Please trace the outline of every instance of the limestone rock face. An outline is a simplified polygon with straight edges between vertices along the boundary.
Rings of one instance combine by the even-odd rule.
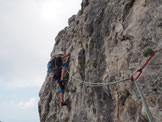
[[[59,85],[52,79],[51,74],[47,73],[47,76],[39,94],[40,98],[39,105],[38,105],[41,122],[148,122],[148,119],[144,110],[144,106],[142,103],[134,83],[130,80],[128,81],[108,86],[93,87],[81,84],[75,78],[89,82],[104,82],[120,80],[128,78],[134,72],[144,64],[147,58],[143,56],[143,52],[148,48],[156,49],[162,45],[162,0],[83,0],[81,6],[81,10],[79,10],[77,14],[72,16],[68,21],[69,25],[59,32],[55,40],[55,45],[51,54],[52,57],[62,50],[66,52],[66,53],[71,52],[70,62],[70,66],[66,75],[66,82],[65,99],[68,105],[63,107],[60,105],[59,92]],[[149,64],[145,67],[141,76],[137,81],[142,91],[155,122],[162,122],[162,50],[159,50],[151,60]],[[134,77],[137,75],[135,72]]]

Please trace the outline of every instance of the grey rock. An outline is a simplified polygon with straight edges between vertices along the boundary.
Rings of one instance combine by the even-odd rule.
[[[51,78],[51,74],[48,73],[46,78],[39,93],[40,99],[38,106],[39,113],[41,122],[148,122],[148,119],[144,110],[144,108],[134,83],[132,81],[128,81],[109,86],[95,87],[80,84],[75,78],[89,82],[105,82],[125,79],[130,77],[130,75],[143,65],[147,59],[147,58],[143,56],[143,52],[148,48],[156,49],[158,47],[162,44],[162,0],[82,0],[81,9],[77,14],[72,16],[69,20],[69,26],[60,31],[55,39],[56,43],[51,53],[51,57],[55,55],[61,50],[65,51],[66,53],[71,52],[70,65],[68,72],[70,73],[65,76],[67,78],[65,94],[65,99],[68,104],[68,107],[61,107],[59,96],[59,85]],[[142,90],[145,98],[155,122],[162,122],[162,54],[162,50],[159,50],[144,70],[137,82]],[[135,77],[138,74],[134,74]]]

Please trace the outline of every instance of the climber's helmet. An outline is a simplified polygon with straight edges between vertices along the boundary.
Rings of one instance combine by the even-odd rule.
[[[60,51],[59,53],[58,51],[58,55],[64,55],[64,51]]]

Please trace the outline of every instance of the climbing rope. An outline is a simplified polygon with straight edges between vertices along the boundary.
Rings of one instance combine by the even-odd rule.
[[[91,86],[100,86],[111,85],[122,82],[126,81],[131,80],[133,79],[133,75],[132,73],[131,78],[129,78],[122,80],[118,81],[106,82],[96,82],[98,83],[88,82],[84,81],[77,78],[72,78],[78,81],[82,84],[88,85]],[[139,72],[135,79],[136,80],[139,78],[142,73],[142,71],[150,61],[155,54],[156,54],[157,50],[156,49],[150,57],[149,57],[141,68],[136,71]]]
[[[148,118],[149,122],[154,122],[152,115],[146,103],[146,101],[143,95],[142,91],[139,86],[137,82],[136,81],[135,79],[134,82],[136,86],[138,92],[141,98],[142,103],[143,103],[146,114]]]
[[[136,80],[139,78],[142,73],[142,71],[150,61],[155,54],[157,53],[157,50],[155,50],[150,57],[149,57],[141,68],[136,71],[139,72],[135,79]],[[131,76],[131,79],[133,79],[133,73]]]
[[[161,44],[156,50],[155,48],[155,50],[152,54],[146,61],[142,66],[142,67],[137,70],[136,72],[139,72],[135,78],[134,80],[133,75],[132,73],[131,77],[123,80],[108,82],[96,82],[98,83],[88,82],[84,81],[77,78],[73,78],[73,79],[79,81],[81,85],[82,84],[83,84],[94,87],[96,86],[97,87],[102,86],[111,85],[126,81],[130,80],[134,82],[137,90],[140,96],[142,102],[144,106],[144,109],[146,113],[147,117],[149,121],[150,122],[154,122],[154,120],[150,111],[148,107],[145,99],[143,95],[142,91],[139,86],[136,80],[141,76],[142,72],[142,71],[148,64],[155,54],[160,50],[161,50],[162,46]]]
[[[122,82],[127,81],[132,79],[130,78],[129,78],[122,80],[109,82],[100,83],[96,83],[88,82],[81,80],[77,78],[72,78],[78,81],[82,84],[84,84],[90,86],[103,86],[116,84]]]
[[[155,54],[156,54],[158,50],[155,50],[150,57],[149,57],[141,68],[136,71],[139,72],[135,78],[134,80],[133,75],[132,73],[131,78],[131,80],[135,83],[136,87],[137,90],[141,98],[142,103],[143,103],[146,114],[149,121],[150,122],[154,122],[154,120],[150,111],[148,107],[144,97],[142,91],[139,86],[137,82],[135,81],[141,76],[142,72],[142,71],[150,61]]]

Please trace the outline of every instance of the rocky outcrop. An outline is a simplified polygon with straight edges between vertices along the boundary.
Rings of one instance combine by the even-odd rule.
[[[143,56],[143,52],[148,48],[156,49],[160,45],[162,45],[162,0],[82,0],[81,9],[77,14],[72,16],[68,21],[69,25],[59,32],[55,40],[55,45],[51,55],[52,56],[56,55],[61,50],[67,52],[71,52],[69,74],[67,72],[66,81],[65,99],[68,104],[68,107],[61,107],[59,97],[59,85],[54,81],[48,72],[39,94],[40,98],[39,105],[40,122],[44,122],[148,122],[147,116],[146,116],[143,105],[134,83],[132,81],[128,81],[109,86],[93,87],[81,84],[73,78],[77,78],[89,82],[103,82],[120,80],[125,79],[130,77],[130,75],[143,65],[147,58]],[[147,67],[143,71],[142,75],[137,81],[141,88],[155,122],[162,122],[162,50],[159,50],[157,54],[153,58]]]

